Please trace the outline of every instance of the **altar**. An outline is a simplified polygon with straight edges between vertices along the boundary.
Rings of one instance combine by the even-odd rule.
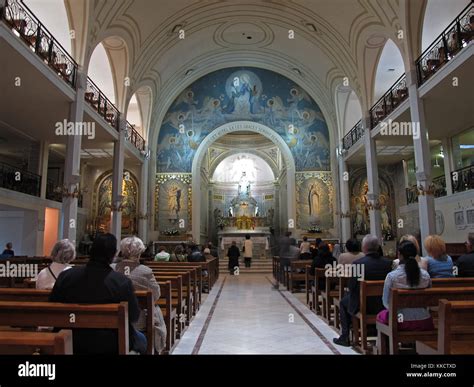
[[[253,245],[253,258],[258,259],[271,259],[270,233],[268,229],[262,228],[263,229],[249,230],[228,229],[218,232],[219,246],[219,258],[223,258],[227,256],[227,252],[233,241],[237,242],[237,246],[241,252],[243,247],[246,235],[250,235]]]

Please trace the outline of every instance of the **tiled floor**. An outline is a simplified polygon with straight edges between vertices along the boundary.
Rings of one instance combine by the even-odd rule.
[[[281,291],[275,290],[270,281],[271,275],[243,274],[239,276],[221,276],[206,299],[197,315],[172,354],[335,354],[355,354],[354,350],[334,345],[331,340],[337,336],[335,331],[329,327],[312,312],[296,297],[281,287]]]

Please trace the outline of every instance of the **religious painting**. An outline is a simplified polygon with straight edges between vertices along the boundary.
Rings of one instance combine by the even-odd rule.
[[[309,173],[304,174],[297,174],[297,226],[299,229],[308,230],[312,228],[320,228],[323,232],[333,227],[333,225],[332,180],[329,174]]]
[[[327,124],[319,106],[301,87],[282,75],[267,70],[255,68],[227,68],[208,74],[191,85],[175,100],[166,114],[159,132],[157,155],[157,173],[190,172],[195,153],[203,139],[215,129],[227,123],[239,121],[250,121],[262,124],[275,130],[287,144],[293,155],[297,171],[330,171],[330,158],[329,135]]]
[[[108,232],[110,228],[110,217],[113,205],[112,200],[112,174],[110,170],[97,179],[95,194],[95,224],[96,231],[104,232]],[[138,185],[136,179],[129,171],[125,171],[122,183],[121,195],[123,196],[122,205],[122,234],[131,234],[136,233],[137,229],[138,192]]]
[[[461,227],[465,225],[465,222],[464,211],[460,210],[462,211],[458,211],[454,212],[455,225],[458,227]]]
[[[469,209],[466,211],[467,219],[467,223],[470,225],[474,225],[474,209]]]
[[[155,209],[155,222],[159,231],[163,235],[178,235],[185,234],[190,228],[190,214],[191,208],[189,204],[190,198],[190,175],[162,175],[157,178],[156,186]]]

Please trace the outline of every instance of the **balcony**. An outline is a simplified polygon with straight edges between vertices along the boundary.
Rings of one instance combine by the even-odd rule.
[[[137,149],[141,152],[145,152],[146,146],[145,140],[141,136],[136,130],[132,124],[130,124],[127,120],[126,127],[126,134],[125,136],[126,140],[130,142]]]
[[[74,60],[46,28],[36,17],[23,2],[16,0],[7,0],[5,6],[0,11],[1,20],[8,25],[11,30],[50,68],[73,89],[75,88],[78,65]]]
[[[406,75],[404,74],[393,85],[376,103],[370,110],[371,129],[373,129],[382,121],[395,110],[398,106],[408,98],[408,91],[406,83]]]
[[[14,191],[19,192],[38,197],[40,197],[41,185],[41,176],[5,163],[0,163],[0,187],[3,188]]]
[[[419,87],[423,84],[443,67],[474,39],[474,4],[471,2],[460,14],[422,54],[416,61],[417,74]]]
[[[118,132],[119,128],[120,112],[115,106],[105,95],[89,77],[87,79],[87,89],[85,93],[85,101],[109,124]]]
[[[446,180],[444,175],[433,179],[431,186],[431,190],[434,198],[438,198],[442,197],[447,196],[446,184]],[[407,205],[418,203],[418,196],[421,195],[417,185],[412,186],[406,189],[406,195]]]
[[[451,178],[453,190],[453,193],[462,192],[474,189],[474,166],[470,166],[458,170],[451,173]]]
[[[364,129],[362,125],[362,121],[359,121],[350,131],[350,132],[345,135],[343,139],[343,149],[347,151],[348,150],[360,140],[364,135]]]
[[[64,188],[63,187],[58,185],[53,181],[49,179],[48,179],[47,183],[46,192],[46,199],[62,203],[63,199],[63,192]],[[78,202],[78,206],[79,208],[83,208],[83,197],[82,193],[78,192],[77,195]]]

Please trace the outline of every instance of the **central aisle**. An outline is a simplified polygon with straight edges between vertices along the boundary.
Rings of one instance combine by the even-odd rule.
[[[285,290],[275,290],[270,280],[271,275],[249,274],[243,274],[239,276],[221,275],[197,315],[172,354],[337,354],[341,353],[354,354],[354,350],[334,345],[331,339],[337,336],[335,331],[330,328],[293,295]]]

